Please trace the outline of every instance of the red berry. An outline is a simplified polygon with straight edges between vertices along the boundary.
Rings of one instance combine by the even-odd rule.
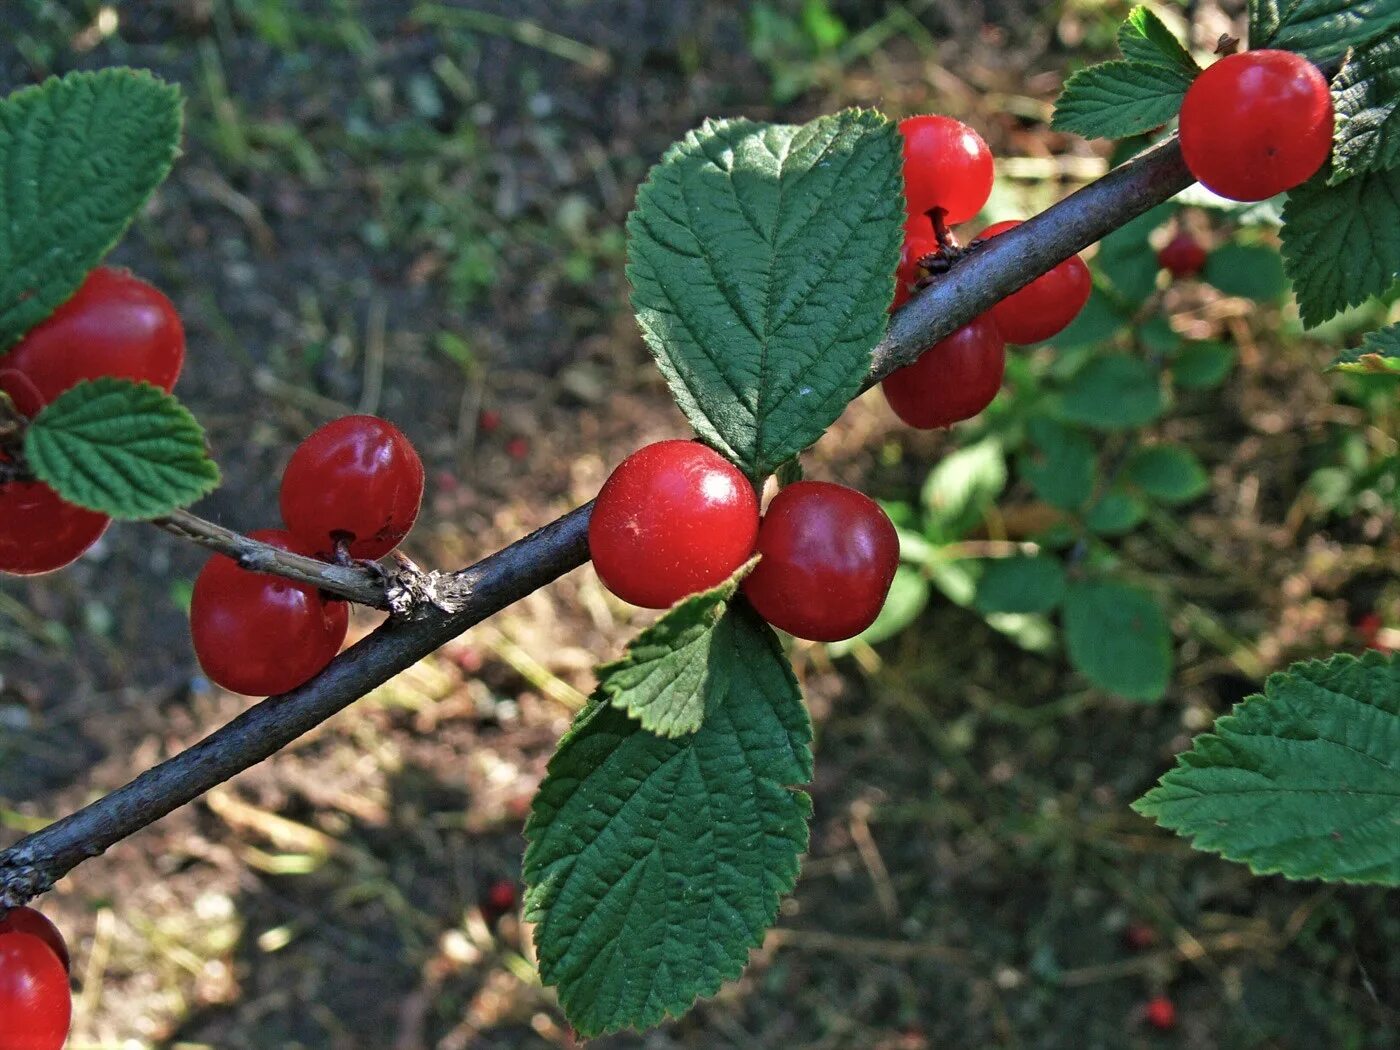
[[[907,118],[898,125],[903,138],[905,194],[909,221],[919,229],[915,219],[934,209],[943,209],[945,222],[950,225],[969,220],[981,209],[990,195],[994,174],[992,156],[985,142],[975,131],[955,119],[939,115],[924,115]]]
[[[1138,922],[1128,925],[1123,932],[1123,940],[1127,947],[1135,951],[1141,951],[1153,946],[1157,940],[1157,933],[1151,926]]]
[[[338,652],[348,629],[348,607],[344,601],[324,598],[315,587],[281,577],[247,571],[223,555],[211,557],[194,584],[190,615],[194,650],[205,673],[212,681],[231,691],[254,696],[274,695],[296,688],[324,669]],[[263,530],[250,534],[252,538],[298,554],[310,555],[311,549],[283,530]]]
[[[1207,252],[1190,233],[1183,231],[1176,234],[1157,254],[1158,264],[1176,278],[1185,278],[1194,276],[1202,270],[1207,260]]]
[[[184,362],[185,340],[180,319],[171,301],[157,289],[124,270],[100,267],[92,271],[74,295],[26,335],[0,361],[0,389],[9,394],[20,412],[29,417],[80,381],[108,376],[149,382],[168,391],[174,387]]]
[[[940,251],[939,243],[933,233],[906,235],[896,273],[896,284],[895,297],[891,309],[899,309],[910,297],[912,286],[924,276],[924,269],[919,265],[921,260]]]
[[[1333,106],[1327,79],[1304,57],[1287,51],[1261,50],[1226,56],[1197,76],[1185,96],[1180,115],[1180,143],[1187,166],[1195,178],[1218,195],[1241,201],[1263,200],[1301,184],[1320,169],[1330,154],[1333,132]]]
[[[66,1039],[71,1022],[72,999],[67,972],[59,959],[45,941],[29,933],[9,932],[0,935],[0,1050],[60,1050]]]
[[[528,457],[530,450],[530,442],[524,437],[518,436],[510,439],[506,442],[505,449],[507,455],[512,459],[519,461]]]
[[[282,516],[288,530],[319,557],[333,556],[338,541],[346,541],[351,558],[378,559],[389,553],[408,535],[418,515],[424,490],[424,468],[410,440],[392,424],[372,416],[354,414],[327,424],[309,435],[293,453],[282,479],[280,498]]]
[[[1078,256],[1072,256],[1002,300],[992,308],[991,313],[1006,342],[1025,345],[1048,339],[1061,331],[1073,321],[1088,300],[1093,285],[1088,267]],[[979,239],[988,239],[1018,225],[1019,221],[1004,221],[991,225],[979,235]]]
[[[12,482],[0,485],[0,572],[21,575],[31,575],[54,571],[73,562],[102,536],[111,521],[107,516],[65,503],[47,485],[37,482]]]
[[[502,422],[501,415],[497,410],[487,409],[480,412],[478,425],[481,432],[488,434],[493,432],[498,429]]]
[[[1165,1031],[1172,1030],[1176,1025],[1176,1009],[1172,1001],[1164,996],[1157,996],[1148,1001],[1145,1007],[1144,1014],[1147,1023],[1158,1030]]]
[[[897,370],[883,380],[882,389],[888,403],[905,424],[921,429],[934,429],[972,418],[988,406],[1000,390],[1005,364],[1005,342],[989,314],[984,314],[924,352],[913,364]]]
[[[12,910],[0,920],[0,938],[9,933],[25,933],[39,938],[50,947],[63,965],[66,971],[71,969],[71,962],[68,949],[61,933],[52,921],[36,910],[26,907],[19,907]]]
[[[486,911],[496,916],[500,916],[511,911],[516,907],[518,900],[518,893],[515,883],[502,879],[492,884],[488,891],[486,898]]]
[[[836,641],[857,635],[872,623],[883,606],[898,563],[899,544],[894,525],[877,503],[856,490],[826,482],[800,481],[783,488],[772,500],[760,526],[757,547],[762,559],[741,586],[752,606],[770,624],[798,637],[819,641]]]
[[[759,523],[759,505],[754,489],[741,472],[715,451],[695,441],[669,440],[647,445],[624,460],[605,482],[596,500],[589,526],[589,547],[594,566],[605,587],[624,601],[648,608],[667,608],[685,596],[716,586],[728,577],[753,554]]]

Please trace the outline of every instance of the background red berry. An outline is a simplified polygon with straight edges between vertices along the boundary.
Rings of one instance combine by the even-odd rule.
[[[719,585],[753,554],[759,523],[759,501],[748,478],[715,451],[695,441],[669,440],[647,445],[624,460],[603,485],[592,512],[589,528],[590,554],[599,577],[611,592],[633,605],[664,609],[687,595]]]
[[[907,212],[915,232],[927,232],[917,218],[934,208],[943,209],[945,222],[950,225],[969,220],[984,206],[990,194],[994,176],[993,160],[987,145],[976,131],[952,118],[939,115],[923,115],[906,118],[898,126],[903,139],[904,175]]]
[[[72,999],[66,969],[47,943],[39,937],[23,932],[0,933],[0,1050],[60,1050],[67,1036],[71,1022]]]
[[[1005,340],[1011,343],[1026,345],[1050,338],[1061,331],[1073,321],[1087,301],[1092,290],[1092,279],[1087,265],[1077,256],[1072,256],[995,305],[990,312]],[[1017,225],[1020,221],[1003,221],[990,226],[978,236],[983,239],[991,238]]]
[[[1203,269],[1207,260],[1207,251],[1189,232],[1180,231],[1156,253],[1159,265],[1177,278],[1184,278],[1196,275]]]
[[[1193,176],[1218,195],[1241,201],[1263,200],[1303,183],[1321,168],[1330,154],[1333,134],[1333,106],[1327,80],[1310,61],[1290,51],[1260,50],[1226,56],[1198,75],[1186,93],[1180,115],[1180,142],[1185,161]]]
[[[71,563],[98,541],[110,523],[107,516],[65,503],[50,487],[38,482],[11,482],[0,485],[0,572],[21,575],[31,575],[54,571]]]
[[[218,554],[210,559],[195,582],[189,618],[195,652],[206,675],[215,683],[231,691],[253,696],[275,695],[299,686],[321,671],[336,656],[348,630],[348,606],[344,601],[324,599],[317,588],[281,577],[246,571],[231,559]],[[262,530],[250,534],[252,538],[295,553],[310,555],[310,548],[282,530]]]
[[[0,361],[0,389],[9,394],[20,412],[29,417],[80,381],[108,376],[149,382],[168,391],[174,387],[184,362],[185,342],[182,324],[173,304],[159,290],[124,270],[100,266],[91,272],[75,294],[44,321],[27,333]]]
[[[1177,1024],[1176,1009],[1172,1001],[1164,996],[1157,996],[1148,1001],[1144,1009],[1144,1016],[1147,1023],[1158,1030],[1165,1031],[1172,1030]]]
[[[763,519],[758,538],[759,563],[742,584],[744,593],[755,609],[768,623],[798,637],[820,641],[835,641],[855,636],[871,624],[882,608],[898,564],[899,544],[894,526],[877,503],[854,489],[820,481],[800,481],[783,488],[772,500]]]
[[[424,489],[424,469],[418,454],[405,435],[392,424],[373,416],[353,415],[328,423],[306,438],[292,455],[282,479],[280,501],[282,515],[289,531],[318,556],[329,557],[335,553],[337,541],[345,540],[352,558],[377,559],[389,553],[409,534],[419,512]]]
[[[922,429],[945,427],[977,415],[994,400],[1001,386],[1005,364],[1005,341],[989,315],[984,314],[924,352],[915,363],[897,370],[882,381],[882,390],[891,408],[905,424]]]
[[[25,933],[38,937],[50,947],[63,965],[65,970],[71,970],[71,960],[67,946],[61,933],[51,920],[36,910],[28,907],[19,907],[12,910],[0,920],[0,938],[7,933]]]
[[[502,879],[495,882],[488,889],[482,908],[489,918],[496,919],[515,909],[519,901],[519,894],[516,884],[509,880]]]

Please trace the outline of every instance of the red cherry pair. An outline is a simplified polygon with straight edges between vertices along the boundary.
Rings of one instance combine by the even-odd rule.
[[[169,392],[176,383],[183,365],[186,338],[174,305],[158,290],[123,270],[101,267],[92,271],[75,294],[0,358],[0,391],[8,395],[19,412],[30,418],[78,382],[107,376],[149,382]],[[0,572],[27,575],[50,572],[71,563],[100,538],[110,521],[109,517],[62,502],[50,488],[40,483],[11,483],[0,486]]]
[[[811,640],[832,641],[857,634],[872,622],[882,606],[898,561],[898,543],[892,523],[876,503],[854,490],[824,482],[797,482],[780,491],[760,521],[758,499],[748,478],[716,452],[696,442],[674,440],[646,446],[619,465],[600,491],[589,524],[590,555],[605,586],[624,600],[647,607],[664,608],[693,593],[719,585],[756,552],[762,558],[741,587],[756,611],[776,627]]]
[[[394,425],[371,416],[349,416],[320,427],[295,450],[283,477],[279,504],[288,529],[254,532],[252,538],[307,557],[376,559],[387,554],[410,532],[419,510],[424,487],[423,464],[408,439]],[[348,605],[327,597],[312,586],[276,576],[245,571],[228,557],[214,556],[195,582],[190,614],[194,650],[208,678],[225,688],[249,695],[272,695],[294,689],[320,672],[338,653],[348,629]]]
[[[12,910],[0,920],[0,1050],[60,1050],[66,1040],[71,1022],[72,999],[68,976],[70,957],[62,936],[52,922],[33,909],[20,907]]]

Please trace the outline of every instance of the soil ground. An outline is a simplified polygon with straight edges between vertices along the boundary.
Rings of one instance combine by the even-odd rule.
[[[1066,70],[1109,49],[1117,6],[953,3],[724,4],[687,0],[514,0],[452,4],[322,0],[170,0],[113,4],[12,0],[0,12],[0,84],[8,90],[50,73],[122,63],[152,68],[187,90],[187,153],[114,258],[163,286],[185,315],[191,355],[178,392],[204,421],[228,482],[198,510],[240,530],[270,524],[279,467],[309,429],[347,411],[381,412],[407,429],[430,466],[426,514],[406,549],[422,565],[464,565],[592,495],[612,464],[640,443],[685,432],[627,313],[621,229],[637,183],[668,144],[709,115],[801,120],[851,103],[969,118],[1004,158],[1005,190],[1038,207],[1104,166],[1100,150],[1043,129]],[[1165,703],[1139,706],[1094,692],[1057,660],[1024,653],[963,610],[937,601],[910,631],[855,660],[799,645],[794,657],[819,731],[812,845],[798,889],[743,979],[660,1031],[597,1040],[605,1048],[1388,1048],[1400,1045],[1400,909],[1382,892],[1260,879],[1157,831],[1127,809],[1194,734],[1288,661],[1360,645],[1347,624],[1386,595],[1400,563],[1392,505],[1326,514],[1307,494],[1318,469],[1335,469],[1339,431],[1369,424],[1320,371],[1327,348],[1278,334],[1278,318],[1219,297],[1183,304],[1183,317],[1235,339],[1243,366],[1222,393],[1183,403],[1162,431],[1190,443],[1212,471],[1211,496],[1125,544],[1124,556],[1173,592],[1179,668]],[[272,760],[78,870],[45,903],[76,943],[76,1048],[398,1050],[575,1046],[549,991],[538,987],[521,924],[483,909],[489,886],[518,876],[523,816],[553,746],[593,679],[644,617],[612,600],[585,568],[483,625]],[[161,533],[129,525],[63,575],[0,585],[0,843],[65,812],[196,739],[246,706],[199,677],[181,612],[202,556]],[[856,403],[812,457],[811,472],[905,499],[958,436],[907,435],[875,397]],[[1145,1028],[1141,1006],[1159,992],[1176,1000],[1182,1023],[1170,1034]],[[1197,5],[1194,32],[1205,41],[1231,25],[1212,5]],[[852,32],[834,53],[819,46],[824,11]],[[1128,946],[1128,926],[1151,930],[1151,945]]]

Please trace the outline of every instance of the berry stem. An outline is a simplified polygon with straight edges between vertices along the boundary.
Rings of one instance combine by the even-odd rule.
[[[442,586],[459,602],[452,613],[427,607],[415,618],[393,618],[335,659],[321,675],[294,691],[260,702],[205,739],[89,805],[0,851],[0,908],[24,904],[74,868],[240,772],[261,761],[476,624],[588,561],[590,502],[470,567],[445,577]],[[884,339],[875,350],[866,390],[1015,291],[1120,226],[1186,188],[1192,181],[1174,137],[1148,150],[1035,217],[992,239],[937,282],[917,294],[894,316]]]

